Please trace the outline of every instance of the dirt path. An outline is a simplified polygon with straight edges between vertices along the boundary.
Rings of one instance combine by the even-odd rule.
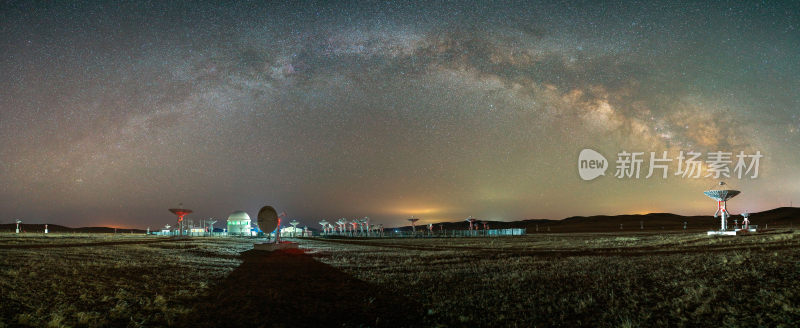
[[[300,250],[266,252],[250,250],[241,254],[241,258],[244,262],[223,281],[212,289],[208,296],[194,305],[194,310],[183,321],[187,327],[421,327],[424,311],[419,304],[409,299],[393,293],[384,288],[366,283],[317,260]]]

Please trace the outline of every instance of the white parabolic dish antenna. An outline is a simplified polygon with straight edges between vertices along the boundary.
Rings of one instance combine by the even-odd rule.
[[[719,201],[726,201],[734,197],[740,193],[740,191],[736,190],[707,190],[709,191],[704,191],[704,194],[713,199]]]
[[[721,220],[721,225],[720,232],[724,232],[728,229],[727,224],[727,219],[731,216],[727,210],[727,201],[741,193],[737,190],[727,189],[722,188],[727,188],[725,182],[719,182],[718,186],[704,192],[705,195],[717,201],[717,210],[714,215],[715,218],[720,216]]]
[[[258,221],[258,225],[261,230],[266,233],[270,233],[277,228],[278,220],[278,216],[276,210],[271,206],[265,206],[260,209],[257,217]]]
[[[726,187],[726,182],[719,182],[718,187],[710,190],[704,191],[704,194],[713,199],[717,201],[726,201],[740,194],[740,191],[736,190],[726,189],[721,189]]]

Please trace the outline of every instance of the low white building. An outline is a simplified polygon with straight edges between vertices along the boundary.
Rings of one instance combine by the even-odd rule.
[[[281,236],[284,237],[298,237],[302,236],[303,232],[303,229],[289,226],[290,227],[285,227],[281,229]]]
[[[227,235],[251,235],[251,220],[249,216],[246,212],[242,211],[235,211],[230,214],[227,220]]]

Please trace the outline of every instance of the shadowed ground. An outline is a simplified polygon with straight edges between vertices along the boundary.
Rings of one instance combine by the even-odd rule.
[[[223,281],[212,289],[207,297],[198,302],[191,313],[182,321],[186,326],[199,327],[401,327],[422,327],[423,309],[418,303],[382,288],[357,279],[330,266],[319,262],[301,250],[290,250],[266,252],[252,250],[240,254],[244,262]]]

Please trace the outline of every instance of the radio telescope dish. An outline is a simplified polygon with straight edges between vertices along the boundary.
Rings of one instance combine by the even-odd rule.
[[[727,189],[725,182],[719,182],[717,186],[709,190],[702,192],[707,196],[712,199],[717,201],[718,208],[714,215],[714,218],[721,217],[721,228],[718,232],[710,231],[709,234],[725,233],[728,229],[727,225],[728,223],[728,219],[731,215],[727,210],[727,201],[741,193],[739,190]]]
[[[180,203],[178,208],[169,209],[170,213],[171,212],[178,217],[177,218],[179,225],[179,235],[183,235],[183,221],[185,216],[192,213],[193,211],[189,209],[182,208],[184,204]]]
[[[260,209],[257,217],[258,221],[258,225],[261,230],[266,233],[270,233],[277,228],[278,220],[278,215],[275,209],[271,206],[265,206]]]
[[[727,185],[724,181],[720,181],[717,185],[704,192],[705,195],[717,201],[727,201],[741,193],[739,190],[728,189]]]
[[[736,190],[707,190],[709,191],[704,191],[704,194],[709,197],[715,200],[720,201],[726,201],[740,194],[740,191]]]

